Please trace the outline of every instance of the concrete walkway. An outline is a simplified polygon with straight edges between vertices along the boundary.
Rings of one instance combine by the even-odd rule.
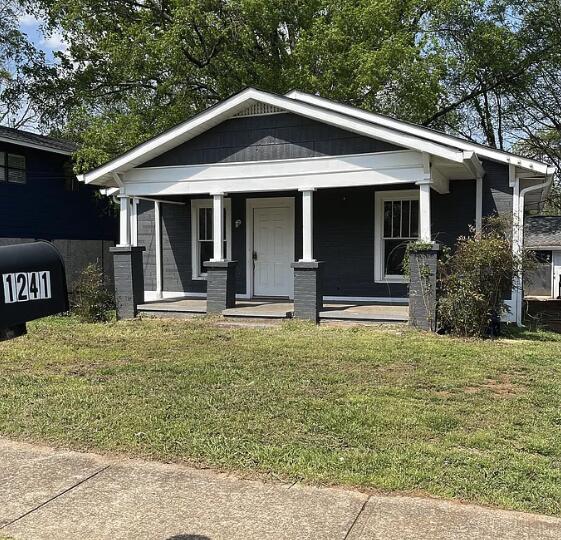
[[[369,496],[355,491],[246,480],[211,471],[137,460],[119,459],[36,446],[0,439],[0,539],[150,539],[175,540],[258,539],[423,540],[460,540],[561,539],[561,520],[548,517],[489,509],[438,500],[395,496]]]

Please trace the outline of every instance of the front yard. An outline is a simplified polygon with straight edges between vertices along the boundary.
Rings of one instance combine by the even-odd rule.
[[[427,335],[396,327],[372,328],[319,327],[291,322],[275,328],[224,328],[212,320],[178,321],[140,321],[92,325],[81,324],[73,318],[54,318],[31,324],[29,336],[0,344],[0,435],[7,437],[33,440],[72,447],[170,460],[311,482],[352,485],[370,489],[430,494],[561,516],[561,335],[526,333],[492,342],[470,341]]]

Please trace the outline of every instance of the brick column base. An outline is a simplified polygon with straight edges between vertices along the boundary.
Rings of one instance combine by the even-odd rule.
[[[116,308],[117,320],[135,318],[137,314],[137,305],[144,303],[144,287],[143,264],[142,252],[146,250],[144,246],[117,246],[109,249],[114,259],[114,276]]]
[[[308,262],[298,261],[291,264],[294,271],[294,317],[300,319],[311,320],[317,323],[319,319],[320,312],[323,308],[323,295],[321,273],[323,263],[318,261]]]
[[[237,261],[208,261],[203,264],[207,270],[207,314],[221,314],[224,309],[235,307],[235,272]]]
[[[436,305],[437,301],[436,288],[437,267],[438,261],[439,246],[435,244],[432,249],[426,250],[410,251],[409,256],[410,279],[409,290],[409,323],[410,325],[423,330],[436,331]]]

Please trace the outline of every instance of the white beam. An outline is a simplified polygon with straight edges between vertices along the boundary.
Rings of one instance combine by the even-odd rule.
[[[419,194],[420,232],[420,240],[424,242],[432,242],[431,233],[431,216],[430,193],[431,187],[429,183],[420,183],[419,186],[420,193]]]
[[[315,261],[313,254],[313,189],[301,189],[302,193],[302,207],[303,245],[303,252],[301,261],[310,262]]]
[[[131,245],[131,240],[130,227],[131,223],[130,216],[130,204],[129,197],[125,196],[119,196],[120,206],[120,227],[119,225],[120,235],[119,246],[123,247]]]
[[[131,214],[130,218],[131,222],[131,245],[136,246],[138,243],[138,219],[137,215],[138,205],[138,198],[131,198]]]
[[[213,261],[224,261],[224,193],[214,193],[213,198]]]
[[[482,213],[483,215],[482,206],[483,179],[480,175],[476,179],[476,190],[475,213],[475,222],[476,232],[480,233],[482,229]]]

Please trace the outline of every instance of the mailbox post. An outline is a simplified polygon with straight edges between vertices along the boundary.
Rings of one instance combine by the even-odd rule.
[[[68,311],[69,306],[64,263],[60,253],[51,243],[44,241],[0,247],[0,340],[18,336],[26,333],[26,322],[43,317]]]

